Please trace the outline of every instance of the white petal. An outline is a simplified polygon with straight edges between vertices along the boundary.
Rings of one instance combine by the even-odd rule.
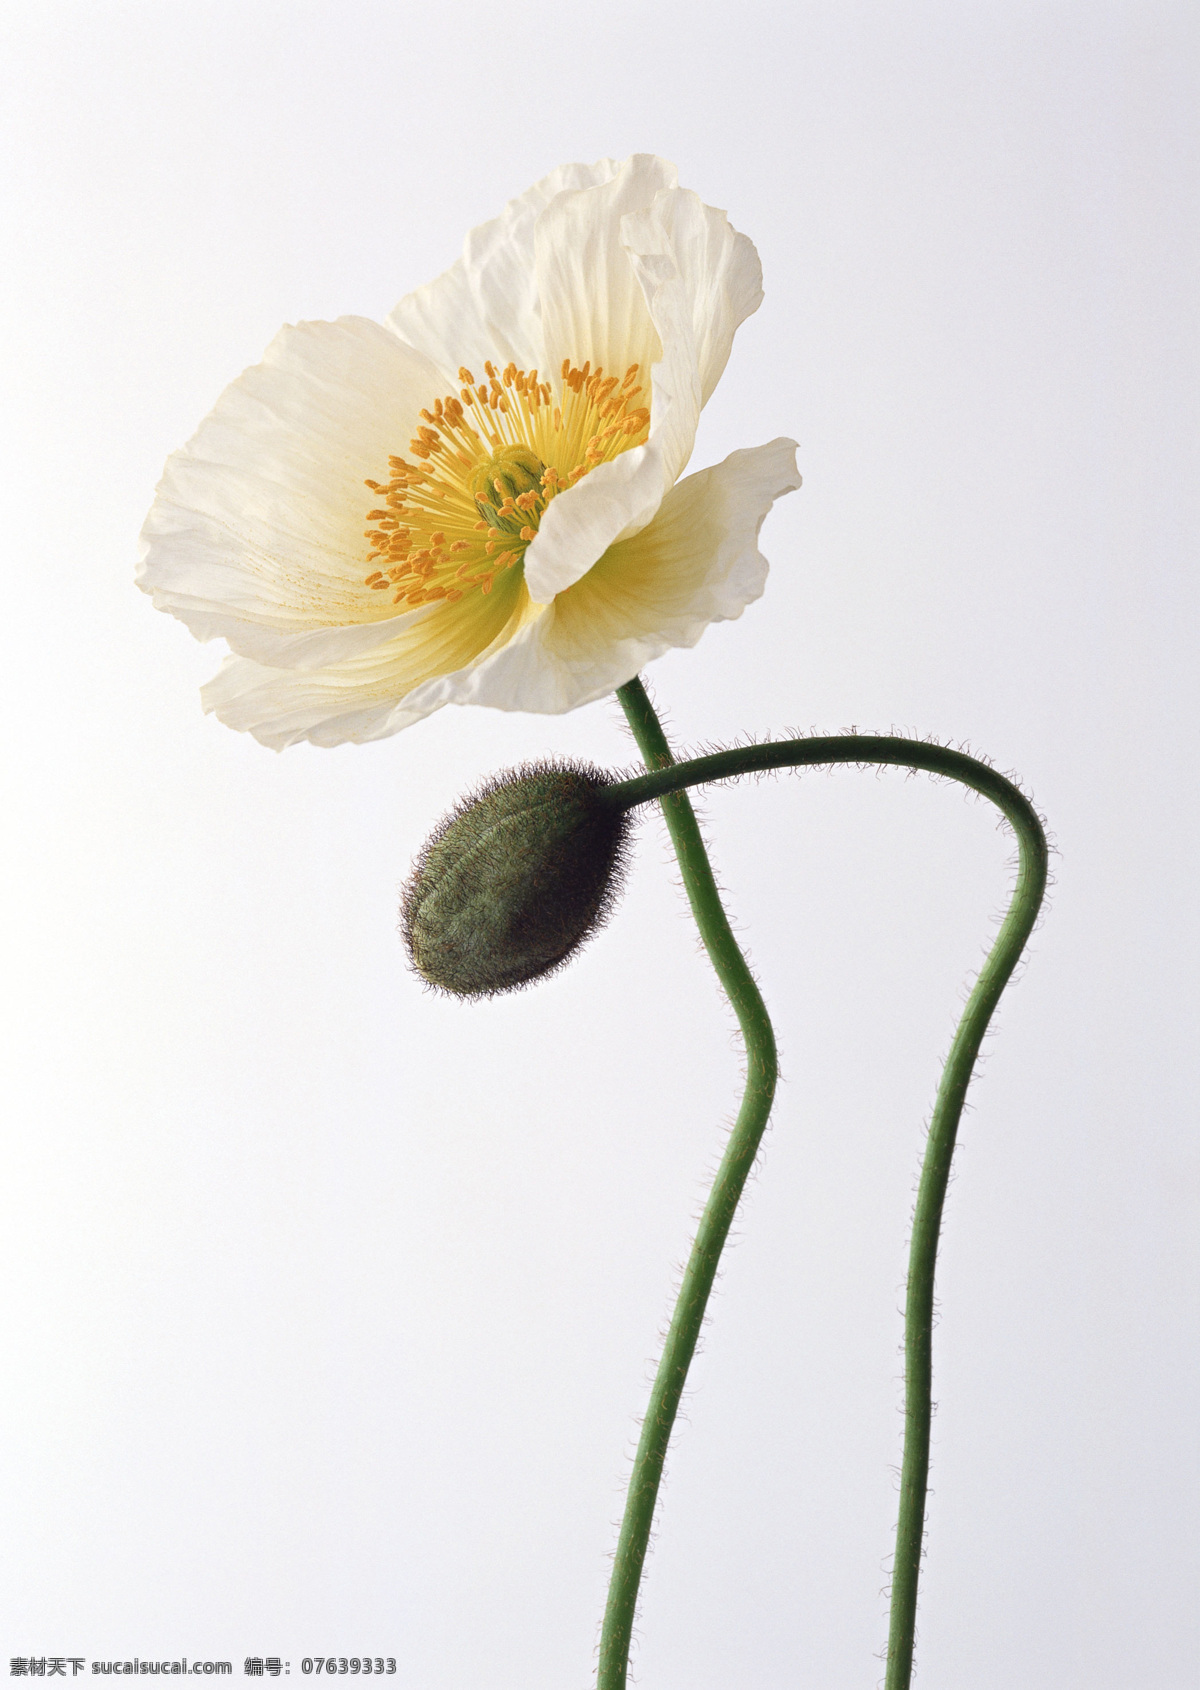
[[[434,365],[388,330],[364,318],[344,318],[284,328],[260,362],[231,384],[190,442],[170,458],[143,530],[138,582],[159,607],[180,616],[199,639],[224,636],[236,652],[276,666],[313,666],[391,640],[403,622],[387,594],[367,591],[366,513],[377,501],[363,481],[386,479],[388,454],[406,452],[421,409],[446,385]]]
[[[248,732],[270,749],[281,750],[304,740],[323,747],[366,742],[385,737],[431,713],[428,709],[406,710],[390,693],[381,697],[361,675],[347,676],[344,665],[318,671],[273,669],[244,658],[230,656],[201,692],[204,707],[230,728]]]
[[[451,379],[464,364],[482,381],[485,360],[513,361],[523,369],[540,368],[544,377],[550,372],[544,349],[537,275],[534,264],[534,232],[539,217],[558,195],[609,182],[622,167],[607,158],[593,165],[570,164],[560,167],[506,206],[503,214],[468,233],[462,257],[441,276],[400,301],[387,321],[392,329],[438,364]]]
[[[661,347],[644,290],[630,262],[623,235],[623,220],[651,207],[660,193],[675,190],[675,167],[651,155],[633,155],[608,182],[579,191],[560,194],[539,216],[535,230],[535,261],[548,368],[556,378],[565,357],[580,367],[586,361],[620,377],[631,362],[640,362],[644,371],[661,356]]]
[[[591,571],[492,655],[466,670],[429,684],[437,702],[475,703],[512,710],[559,713],[599,698],[631,678],[641,667],[670,648],[694,646],[709,623],[736,618],[763,590],[769,565],[758,549],[758,532],[775,499],[800,486],[793,440],[779,439],[759,448],[735,452],[720,464],[683,480],[666,495],[653,522],[636,536],[616,543]]]
[[[669,259],[678,273],[691,318],[694,350],[700,376],[701,404],[706,404],[726,365],[736,328],[761,305],[763,297],[761,265],[754,244],[730,225],[726,212],[705,205],[694,192],[680,189],[659,195],[645,212],[625,219],[623,237],[633,265],[647,289],[662,260]]]
[[[650,436],[645,444],[594,470],[550,506],[526,558],[526,580],[535,602],[546,603],[580,579],[609,546],[647,524],[691,456],[700,411],[725,366],[735,329],[762,301],[761,272],[753,243],[732,229],[724,213],[705,206],[694,194],[671,186],[659,189],[645,204],[631,205],[642,178],[633,174],[627,196],[632,208],[621,212],[619,243],[629,279],[617,296],[622,303],[624,330],[614,309],[591,302],[602,323],[595,336],[596,360],[614,373],[636,359],[645,367],[645,318],[661,346],[653,368]],[[603,235],[612,233],[603,197],[615,198],[621,179],[602,190],[560,197],[544,216],[538,227],[539,285],[545,294],[576,301],[571,312],[559,307],[555,335],[584,332],[577,326],[587,307],[587,270],[576,262],[576,251],[604,247]],[[582,361],[564,340],[552,339],[547,306],[547,355],[556,363],[560,355]],[[629,357],[611,350],[622,331],[629,337]],[[636,282],[646,316],[635,310],[630,282]],[[601,226],[587,241],[587,214]]]
[[[411,624],[390,643],[317,669],[278,668],[236,656],[229,659],[200,693],[205,708],[233,728],[250,732],[261,742],[278,750],[305,738],[324,747],[385,737],[435,710],[443,700],[425,683],[484,658],[516,634],[528,612],[528,601],[518,574],[501,578],[490,596],[474,595],[453,606],[440,605],[418,625]]]

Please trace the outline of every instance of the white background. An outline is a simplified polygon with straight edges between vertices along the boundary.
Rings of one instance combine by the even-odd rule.
[[[799,728],[905,730],[964,743],[1018,774],[1047,816],[1058,850],[1051,906],[1001,1017],[964,1131],[940,1264],[933,1486],[916,1683],[934,1690],[1189,1690],[1196,1682],[1197,1481],[1195,575],[1196,11],[1181,3],[696,3],[14,5],[2,20],[5,1066],[0,1259],[2,1654],[226,1657],[393,1654],[402,1690],[586,1690],[631,1449],[673,1277],[740,1086],[732,1023],[696,946],[656,820],[647,817],[622,910],[574,968],[541,989],[473,1008],[434,999],[406,972],[395,930],[396,891],[425,833],[462,790],[496,767],[552,751],[628,766],[635,755],[611,700],[559,719],[454,709],[379,745],[273,754],[200,714],[196,690],[219,660],[132,588],[136,535],[164,460],[285,320],[385,312],[454,259],[465,231],[561,161],[657,150],[758,244],[768,289],[704,418],[694,467],[783,433],[799,437],[805,482],[763,530],[773,569],[764,600],[650,676],[682,745]],[[1010,880],[1010,847],[987,806],[928,780],[840,771],[710,793],[703,806],[717,865],[777,1022],[786,1079],[674,1446],[638,1632],[636,1679],[647,1690],[847,1690],[879,1681],[900,1432],[900,1306],[912,1188],[940,1057]]]

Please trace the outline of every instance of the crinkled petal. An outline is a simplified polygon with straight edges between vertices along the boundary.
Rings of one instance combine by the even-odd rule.
[[[559,195],[608,183],[622,168],[617,162],[607,158],[593,165],[571,164],[560,167],[508,204],[500,216],[472,230],[465,240],[463,255],[443,275],[404,298],[387,319],[389,327],[439,365],[451,380],[464,364],[482,381],[482,367],[488,359],[549,373],[542,333],[540,295],[534,261],[535,230],[539,217]]]
[[[662,348],[645,291],[631,263],[623,231],[624,219],[646,212],[662,193],[678,192],[676,168],[660,158],[643,154],[630,157],[609,181],[555,197],[536,222],[534,260],[548,367],[556,378],[563,359],[621,376],[630,363],[639,362],[644,372],[662,356]]]
[[[215,676],[201,691],[204,707],[228,727],[251,733],[261,744],[278,751],[305,740],[326,748],[348,743],[366,743],[389,735],[422,719],[438,706],[413,709],[395,701],[387,661],[387,647],[381,651],[320,670],[274,669],[242,657],[228,656]]]
[[[410,622],[388,643],[316,669],[271,667],[243,657],[231,657],[201,691],[203,705],[227,725],[247,732],[276,750],[305,739],[324,746],[382,738],[434,711],[443,700],[422,691],[425,682],[485,658],[515,635],[529,612],[528,599],[518,572],[501,576],[490,595],[472,594],[455,604],[433,606],[421,620]]]
[[[235,652],[272,665],[311,667],[352,655],[394,638],[399,626],[422,612],[397,614],[389,593],[365,590],[367,513],[377,501],[363,481],[388,477],[388,455],[405,450],[420,413],[445,386],[435,365],[393,333],[368,319],[346,317],[334,322],[309,322],[281,330],[260,362],[227,388],[192,440],[170,458],[142,534],[138,584],[203,640],[223,635]]]
[[[724,367],[737,325],[762,302],[761,273],[753,243],[732,229],[724,213],[707,207],[691,192],[664,185],[646,199],[656,174],[636,158],[622,175],[603,188],[558,198],[538,224],[539,285],[545,298],[561,302],[544,308],[548,357],[582,360],[569,341],[580,334],[589,305],[588,276],[594,265],[607,277],[619,258],[624,265],[625,287],[614,289],[620,309],[606,304],[591,342],[594,362],[617,374],[629,362],[652,363],[651,430],[646,443],[593,470],[548,509],[526,559],[526,577],[534,601],[547,603],[580,579],[612,543],[635,533],[649,522],[691,456],[700,411]],[[618,247],[611,264],[601,256]],[[628,355],[617,350],[623,335]]]
[[[727,363],[736,329],[757,310],[763,299],[761,264],[752,240],[732,227],[725,212],[706,205],[694,192],[678,189],[658,195],[647,211],[625,219],[623,237],[631,262],[648,294],[662,262],[669,259],[677,271],[691,319],[694,352],[699,374],[702,406],[707,403]]]
[[[794,441],[782,438],[754,449],[736,451],[720,464],[684,479],[666,495],[653,522],[633,537],[616,543],[588,574],[527,623],[515,637],[471,668],[431,683],[421,692],[438,703],[455,702],[542,713],[561,713],[608,694],[669,648],[694,646],[709,623],[736,618],[763,590],[769,565],[758,549],[758,533],[775,500],[800,486]]]

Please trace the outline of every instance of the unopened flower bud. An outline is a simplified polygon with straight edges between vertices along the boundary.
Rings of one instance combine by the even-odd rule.
[[[620,889],[629,824],[627,813],[606,798],[607,778],[592,768],[541,763],[496,778],[447,817],[425,845],[402,897],[402,934],[414,967],[427,981],[450,994],[467,997],[492,994],[520,987],[562,966],[607,917]]]

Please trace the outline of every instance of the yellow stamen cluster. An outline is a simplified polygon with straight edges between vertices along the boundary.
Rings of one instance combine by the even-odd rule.
[[[453,602],[473,588],[488,594],[498,574],[521,563],[548,504],[598,465],[643,442],[649,433],[650,410],[639,404],[638,364],[631,365],[622,379],[563,360],[557,400],[550,384],[511,363],[499,374],[490,360],[485,366],[487,382],[477,384],[470,370],[459,369],[460,393],[435,400],[409,446],[416,463],[391,455],[388,482],[366,481],[379,504],[367,514],[368,563],[377,565],[364,585],[412,608],[442,600]]]

